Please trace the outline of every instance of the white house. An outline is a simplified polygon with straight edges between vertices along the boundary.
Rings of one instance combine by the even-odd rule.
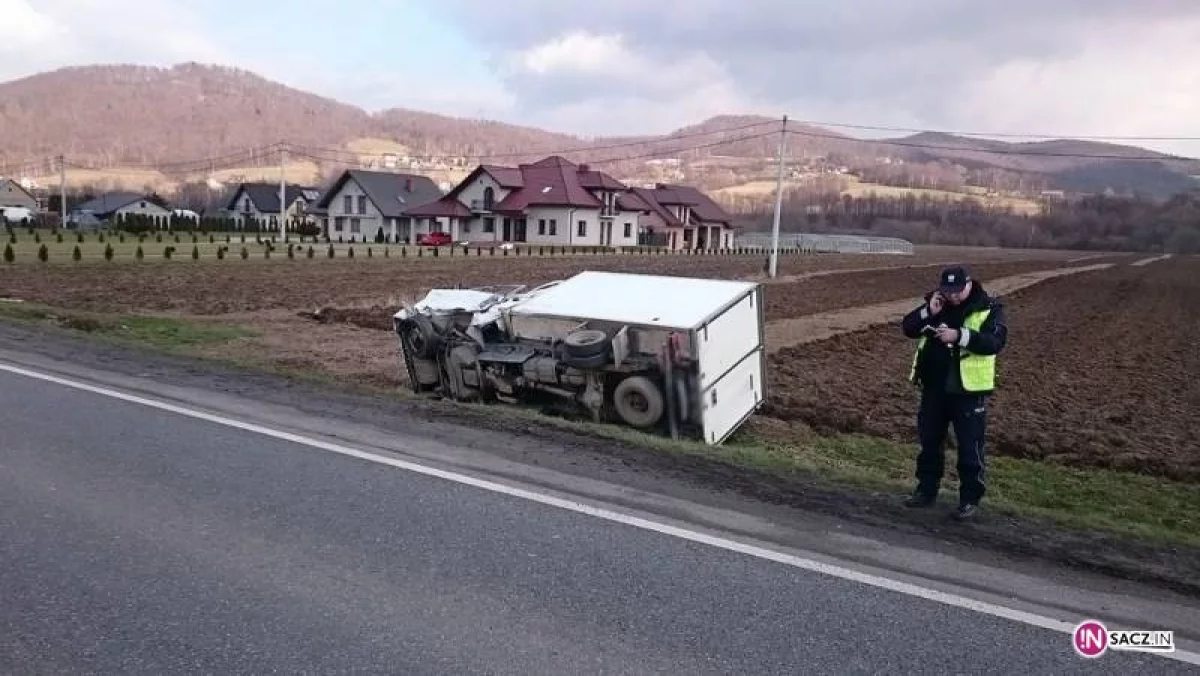
[[[77,227],[93,226],[104,221],[114,221],[129,215],[141,215],[168,219],[173,212],[150,196],[128,192],[111,192],[84,203],[71,210],[68,217],[68,224]]]
[[[225,206],[224,211],[227,216],[236,220],[239,227],[244,226],[248,218],[277,229],[280,209],[279,195],[280,185],[265,182],[240,184]],[[321,192],[315,188],[286,183],[284,196],[287,203],[286,215],[289,222],[296,220],[306,220],[309,205],[317,202]]]
[[[415,235],[406,210],[415,205],[433,202],[442,197],[443,192],[430,178],[420,175],[347,169],[322,195],[315,206],[321,216],[323,230],[332,240],[355,241],[375,241],[380,234],[389,241],[412,241]]]
[[[439,200],[407,210],[417,233],[441,231],[450,233],[454,240],[472,242],[515,242],[577,246],[633,246],[638,244],[637,212],[621,213],[618,197],[629,189],[613,177],[582,164],[577,165],[559,156],[551,156],[537,162],[516,167],[481,165]]]
[[[653,233],[654,244],[667,247],[673,250],[702,250],[725,249],[733,247],[734,231],[730,215],[714,201],[698,189],[689,186],[662,184],[656,184],[655,188],[634,188],[620,199],[622,208],[639,212],[639,228],[644,232]]]
[[[732,246],[731,218],[716,203],[695,188],[660,184],[655,189],[631,189],[610,175],[553,155],[534,163],[512,167],[481,165],[442,198],[407,210],[415,233],[447,232],[458,242],[512,242],[553,245],[627,247],[645,244],[669,245],[676,249],[727,248]]]

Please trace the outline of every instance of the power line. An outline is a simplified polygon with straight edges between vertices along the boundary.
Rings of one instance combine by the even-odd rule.
[[[658,137],[650,137],[608,144],[544,150],[534,150],[476,154],[409,155],[412,159],[423,160],[456,159],[461,158],[478,160],[528,157],[538,155],[544,156],[573,154],[631,147],[636,147],[700,137],[732,133],[777,124],[773,119],[734,127],[724,127],[717,129]],[[382,158],[387,153],[359,153],[355,151],[287,143],[289,148],[298,148],[311,152],[323,152],[346,155],[352,155],[357,157]]]
[[[779,121],[769,120],[739,126],[606,144],[551,150],[536,150],[468,155],[427,155],[409,156],[411,160],[421,161],[456,160],[475,160],[481,162],[497,159],[587,153],[606,150],[651,146],[769,126],[774,128],[763,133],[720,140],[715,142],[677,146],[636,155],[595,160],[589,160],[588,164],[603,164],[659,157],[726,145],[771,136],[779,130]],[[161,163],[133,163],[111,168],[72,163],[66,165],[74,169],[113,172],[145,170],[166,173],[187,173],[245,167],[247,163],[286,150],[292,155],[323,163],[348,164],[387,157],[387,153],[365,153],[279,141],[275,143],[223,155]],[[901,147],[910,149],[981,153],[990,155],[1138,161],[1173,161],[1196,162],[1195,158],[1166,154],[1141,155],[1129,154],[1060,152],[1017,148],[966,147],[891,139],[858,139],[837,134],[798,129],[786,129],[787,134],[847,143]],[[841,125],[884,129],[866,125]],[[830,123],[804,122],[834,126]],[[349,160],[329,155],[355,158]]]
[[[241,163],[259,153],[266,154],[286,149],[291,153],[304,156],[309,159],[333,163],[345,162],[342,158],[329,157],[324,154],[350,156],[360,160],[364,158],[379,159],[385,157],[387,153],[360,153],[350,150],[330,148],[281,141],[270,145],[218,156],[159,163],[142,163],[122,164],[118,169],[141,169],[175,173],[202,170],[214,165],[228,166]],[[720,134],[727,134],[777,124],[773,119],[744,125],[659,137],[641,139],[608,144],[546,150],[536,150],[475,154],[408,155],[412,159],[419,161],[433,161],[454,159],[487,160],[536,156],[563,155],[631,147],[640,147]],[[71,164],[72,168],[101,171],[116,171],[102,167]]]
[[[617,156],[599,159],[590,159],[585,163],[590,166],[612,164],[637,160],[658,158],[698,150],[734,144],[757,139],[776,136],[777,131],[769,131],[760,133],[719,140],[707,143],[690,145],[682,148],[675,148],[665,149],[634,155]],[[297,156],[317,161],[333,161],[328,158],[295,150],[290,151]],[[547,155],[562,154],[564,153],[546,153]]]
[[[883,139],[874,140],[851,138],[831,133],[823,133],[801,130],[788,130],[788,134],[812,138],[818,138],[844,142],[902,147],[927,150],[939,150],[959,152],[976,152],[989,154],[1030,157],[1049,157],[1087,159],[1104,159],[1138,161],[1155,161],[1159,162],[1170,161],[1196,162],[1200,159],[1168,154],[1140,155],[1108,154],[1095,154],[1067,152],[1040,151],[1015,148],[1005,148],[967,147]]]
[[[869,125],[823,121],[796,120],[797,123],[811,126],[855,129],[860,130],[951,135],[968,137],[1015,138],[1050,140],[1123,141],[1200,141],[1200,136],[1125,136],[1103,135],[1058,135],[1044,134],[938,130],[892,126]]]

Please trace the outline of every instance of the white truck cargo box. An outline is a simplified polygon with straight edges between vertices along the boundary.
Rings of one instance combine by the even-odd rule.
[[[761,285],[752,282],[610,272],[585,271],[518,302],[504,310],[510,334],[525,339],[550,339],[577,325],[626,326],[635,335],[623,349],[654,354],[671,333],[681,334],[683,355],[694,361],[695,404],[700,406],[704,441],[719,445],[757,409],[765,399],[765,345]]]

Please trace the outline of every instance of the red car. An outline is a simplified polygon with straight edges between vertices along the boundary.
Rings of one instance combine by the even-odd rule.
[[[441,232],[434,232],[426,234],[420,235],[417,240],[417,245],[428,246],[440,246],[452,244],[452,238],[449,233]]]

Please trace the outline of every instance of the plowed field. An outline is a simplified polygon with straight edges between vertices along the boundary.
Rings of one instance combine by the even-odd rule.
[[[0,296],[72,308],[102,311],[145,311],[208,315],[278,309],[314,310],[321,307],[396,306],[398,299],[415,299],[434,286],[501,284],[538,284],[571,275],[585,269],[724,278],[761,277],[766,258],[754,255],[613,255],[554,257],[458,257],[393,258],[314,260],[159,262],[0,267]],[[927,265],[954,261],[1043,260],[1048,268],[1081,255],[1076,252],[1032,252],[978,249],[957,250],[941,248],[911,256],[847,255],[782,255],[777,283],[786,285],[786,278],[826,271]]]
[[[1000,359],[998,392],[992,401],[989,453],[1050,460],[1070,465],[1119,469],[1190,481],[1200,481],[1200,316],[1200,259],[1182,256],[1139,267],[1124,265],[1047,280],[1005,297],[1011,332],[1008,348]],[[915,412],[919,394],[905,381],[915,343],[906,339],[895,324],[845,334],[819,342],[783,349],[771,359],[769,417],[804,423],[822,433],[864,433],[915,443]]]
[[[814,276],[807,279],[770,285],[765,291],[765,313],[767,321],[804,316],[922,295],[936,284],[938,267],[905,266],[889,269]],[[968,266],[974,277],[985,280],[1038,271],[1066,267],[1081,267],[1101,262],[1134,260],[1132,256],[1115,255],[1087,259],[1074,262],[1047,260],[975,263]]]

